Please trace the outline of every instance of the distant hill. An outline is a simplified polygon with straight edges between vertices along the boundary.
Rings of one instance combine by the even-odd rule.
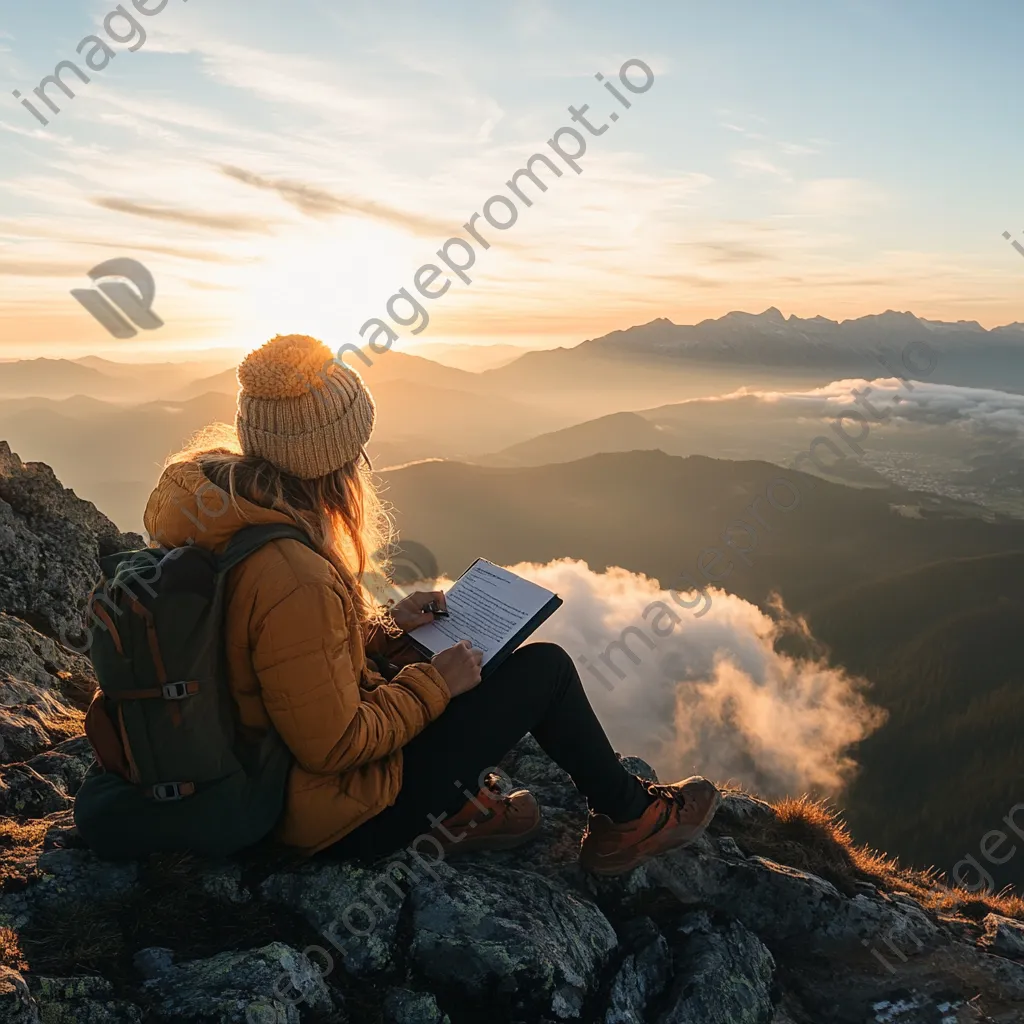
[[[1024,518],[1024,456],[1017,438],[1024,430],[1019,412],[1021,397],[1002,392],[947,386],[941,390],[927,384],[928,406],[905,402],[902,416],[892,416],[872,425],[861,454],[836,461],[833,453],[821,452],[822,466],[811,471],[837,482],[874,486],[890,483],[985,505],[993,510]],[[832,428],[836,409],[821,393],[737,393],[594,418],[472,460],[484,466],[535,466],[572,461],[604,452],[653,449],[680,456],[699,454],[732,460],[762,460],[789,467],[819,434],[835,440]],[[893,398],[887,397],[878,403],[882,411]]]
[[[234,422],[237,385],[234,369],[189,384],[175,399],[124,403],[77,395],[65,399],[41,398],[0,399],[0,434],[27,459],[45,461],[82,496],[101,503],[124,529],[140,529],[145,502],[167,456],[180,449],[195,432],[213,422]],[[499,396],[463,391],[445,384],[472,382],[475,375],[397,353],[393,363],[383,363],[372,384],[378,413],[371,451],[377,465],[393,465],[431,457],[475,457],[571,422],[568,416]],[[113,382],[121,395],[135,393],[135,383],[119,379]],[[396,375],[401,371],[418,373],[416,381]]]
[[[759,462],[733,462],[702,457],[678,458],[655,450],[598,455],[565,464],[523,468],[492,468],[449,462],[419,463],[384,474],[404,535],[429,546],[445,572],[458,574],[479,555],[506,564],[575,556],[598,571],[615,564],[660,580],[663,586],[675,586],[682,571],[695,572],[696,559],[706,547],[723,547],[722,532],[739,517],[750,519],[749,504],[760,495],[758,509],[771,530],[761,529],[750,567],[734,554],[732,572],[721,586],[759,604],[776,589],[795,610],[802,610],[857,585],[941,559],[1024,549],[1024,524],[1009,520],[986,523],[968,507],[891,487],[857,489]],[[787,513],[771,508],[763,498],[768,483],[784,473],[804,494],[798,507]],[[895,511],[895,505],[917,508],[922,518],[910,518]],[[733,535],[738,546],[745,540],[742,532]]]
[[[82,497],[102,503],[112,518],[125,528],[139,530],[145,501],[167,456],[180,448],[193,432],[214,421],[234,420],[234,400],[224,395],[206,394],[184,402],[159,401],[128,406],[77,397],[62,401],[32,399],[0,402],[0,434],[26,460],[45,461]]]
[[[31,396],[62,398],[77,394],[88,394],[93,396],[115,398],[124,391],[122,382],[95,369],[70,360],[41,358],[0,363],[0,398],[13,397],[19,398]]]
[[[1024,796],[1019,785],[1024,757],[1024,646],[1020,641],[1024,623],[1024,551],[964,559],[950,558],[840,592],[807,612],[813,634],[829,643],[833,660],[873,680],[872,700],[890,711],[887,723],[860,746],[856,756],[864,767],[842,802],[854,833],[921,866],[935,864],[946,872],[967,853],[978,857],[979,843]],[[999,887],[1007,884],[1024,885],[1024,863],[1018,858],[1001,867],[985,863]]]
[[[434,342],[429,342],[417,346],[416,353],[424,357],[451,367],[472,372],[478,372],[508,364],[531,349],[526,346],[518,346],[506,344],[457,344]]]
[[[482,465],[505,466],[533,466],[574,461],[595,454],[639,450],[665,449],[666,444],[675,441],[642,415],[630,411],[612,414],[535,437],[478,460]]]
[[[377,425],[373,436],[378,444],[403,445],[405,460],[430,457],[473,457],[492,448],[519,441],[546,427],[561,426],[568,420],[556,411],[532,406],[499,396],[485,395],[398,378],[374,381],[371,386],[377,408]]]
[[[645,449],[658,449],[673,455],[704,454],[721,458],[752,458],[783,463],[806,446],[808,427],[802,416],[798,422],[791,408],[761,401],[752,395],[726,398],[701,399],[625,413],[610,414],[536,437],[478,460],[481,464],[533,466],[574,460],[601,453]]]
[[[407,380],[425,385],[467,391],[478,391],[482,387],[479,375],[444,365],[422,357],[394,350],[378,355],[369,352],[372,363],[368,368],[357,356],[348,353],[345,363],[357,370],[370,385],[398,379]],[[238,390],[236,368],[232,367],[214,375],[200,378],[191,382],[177,393],[174,397],[187,399],[208,392],[218,392],[235,396]]]
[[[238,391],[237,371],[234,366],[212,375],[199,378],[190,382],[178,390],[173,397],[179,400],[187,400],[208,393],[216,393],[235,396]]]
[[[160,380],[167,389],[181,381],[206,377],[227,367],[231,361],[225,358],[217,359],[186,359],[178,361],[152,362],[120,362],[95,356],[86,356],[73,360],[78,364],[92,368],[108,376],[138,381],[142,379],[153,381]]]
[[[172,397],[188,383],[211,372],[213,364],[201,361],[154,363],[117,362],[92,355],[75,360],[46,358],[0,362],[0,399],[34,397],[60,400],[76,395],[117,402],[131,403]],[[198,388],[192,394],[202,394],[215,388]]]

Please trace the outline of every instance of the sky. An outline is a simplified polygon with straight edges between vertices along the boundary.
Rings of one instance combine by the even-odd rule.
[[[430,321],[397,299],[399,349],[432,342],[568,345],[661,317],[689,324],[736,309],[846,319],[893,308],[940,320],[974,319],[989,327],[1023,319],[1024,260],[1010,241],[1024,242],[1024,142],[1018,117],[1024,8],[1017,0],[729,0],[640,4],[539,0],[504,5],[452,2],[291,0],[137,0],[124,5],[146,38],[107,0],[0,1],[0,358],[102,356],[151,359],[250,349],[277,333],[312,333],[335,347],[361,341],[359,330],[403,288],[416,297],[415,275],[496,194],[512,198],[506,183],[533,153],[545,153],[562,175],[541,169],[548,191],[523,183],[529,201],[488,206],[504,230],[480,219],[469,283],[449,269],[432,284],[439,298],[418,298]],[[90,286],[89,269],[113,257],[138,260],[153,274],[159,328],[115,339],[69,293]],[[63,72],[74,99],[49,86],[56,114],[32,92],[62,60],[74,60],[91,81]],[[565,159],[547,144],[563,126],[577,130],[587,149],[572,168],[573,135],[557,136]],[[568,111],[589,104],[593,136]],[[45,126],[11,94],[15,89],[49,120]]]

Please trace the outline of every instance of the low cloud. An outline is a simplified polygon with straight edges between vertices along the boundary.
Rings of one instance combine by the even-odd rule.
[[[744,390],[718,400],[754,398],[780,408],[789,407],[797,414],[832,418],[844,411],[861,407],[854,404],[854,390],[860,393],[888,419],[938,426],[956,423],[988,434],[1024,436],[1024,396],[996,390],[916,381],[911,381],[912,390],[895,378],[873,380],[849,379],[835,381],[824,387],[805,392],[764,392]]]
[[[617,751],[642,755],[654,765],[663,780],[674,780],[699,772],[721,783],[730,781],[771,798],[808,793],[831,797],[841,791],[857,770],[850,747],[873,732],[883,722],[883,713],[868,702],[865,682],[810,656],[802,659],[776,652],[774,642],[791,623],[777,622],[746,601],[714,590],[712,610],[701,618],[674,603],[671,594],[646,577],[616,568],[595,574],[584,562],[566,559],[544,565],[524,564],[511,567],[515,572],[559,593],[565,604],[533,637],[561,644],[575,659],[588,693]],[[588,669],[629,626],[640,626],[655,644],[653,650],[631,638],[639,664],[617,655],[623,679],[601,666],[614,687],[611,691]],[[661,601],[667,612],[640,614]],[[652,626],[672,633],[660,638],[653,636]]]

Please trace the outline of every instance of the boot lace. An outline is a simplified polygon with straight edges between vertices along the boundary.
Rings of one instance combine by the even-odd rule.
[[[646,786],[648,792],[657,799],[661,799],[674,804],[681,808],[686,805],[686,799],[680,787],[677,787],[670,784],[662,784],[652,783]]]

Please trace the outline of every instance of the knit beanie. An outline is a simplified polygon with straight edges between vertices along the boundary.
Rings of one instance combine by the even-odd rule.
[[[358,373],[337,361],[329,348],[318,340],[302,335],[277,336],[246,357],[238,369],[239,391],[236,416],[236,429],[244,455],[261,457],[288,474],[306,480],[327,475],[357,458],[372,434],[376,405]]]

